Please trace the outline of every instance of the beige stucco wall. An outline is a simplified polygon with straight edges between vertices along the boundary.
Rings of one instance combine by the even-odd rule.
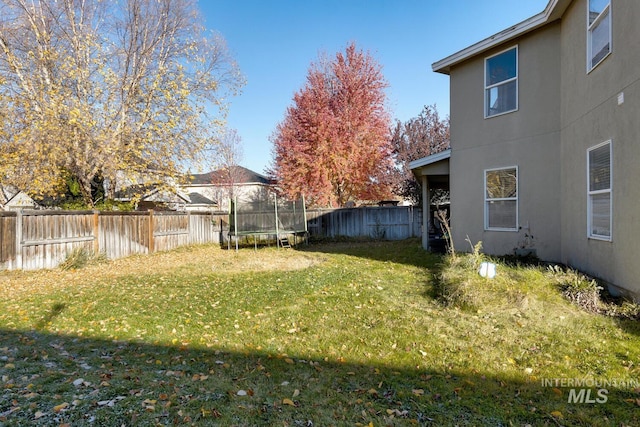
[[[563,18],[561,39],[562,63],[561,73],[562,169],[562,261],[579,269],[634,292],[640,297],[640,263],[637,258],[640,253],[640,185],[640,50],[637,45],[640,38],[640,1],[612,2],[612,54],[587,75],[586,66],[586,0],[578,0],[573,2]],[[587,231],[587,149],[607,140],[612,140],[613,158],[613,218],[611,242],[588,239]],[[624,93],[624,103],[618,105],[619,93]]]
[[[264,184],[252,183],[242,184],[237,184],[232,192],[229,187],[225,186],[210,184],[205,184],[199,185],[195,184],[182,186],[181,189],[184,193],[196,192],[218,203],[217,209],[221,211],[229,211],[229,198],[232,193],[240,201],[262,200],[266,197],[266,193],[270,190],[270,186]]]
[[[539,257],[549,260],[559,260],[561,236],[560,219],[560,78],[560,24],[555,23],[456,66],[451,71],[451,201],[451,221],[455,247],[461,250],[471,249],[465,241],[467,234],[473,243],[482,241],[485,252],[492,254],[509,254],[523,239],[529,225]],[[519,81],[519,111],[491,118],[484,119],[484,58],[518,44]],[[519,225],[523,228],[519,231],[484,231],[484,169],[507,167],[518,166],[519,196]]]

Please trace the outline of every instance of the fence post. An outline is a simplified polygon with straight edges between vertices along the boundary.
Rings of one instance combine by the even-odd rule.
[[[189,211],[187,211],[187,238],[188,244],[192,244],[195,239],[192,236],[191,216],[191,212]]]
[[[154,213],[153,209],[148,209],[149,215],[149,219],[148,223],[149,229],[149,248],[148,253],[150,254],[154,252],[154,244],[155,246],[154,237]]]
[[[16,265],[16,269],[23,269],[22,248],[23,226],[23,210],[21,209],[16,212],[16,224],[15,243]]]
[[[360,235],[365,237],[366,238],[371,237],[371,232],[369,228],[369,219],[370,213],[369,208],[370,207],[366,206],[362,209],[362,213],[361,220],[362,221],[360,230]]]
[[[93,250],[95,254],[99,254],[100,249],[99,242],[99,212],[96,210],[94,210],[93,215],[93,235],[94,239],[93,244]]]

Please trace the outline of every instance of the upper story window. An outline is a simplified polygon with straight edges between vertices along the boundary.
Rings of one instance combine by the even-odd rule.
[[[485,181],[485,230],[508,231],[518,231],[518,168],[515,166],[506,168],[485,170],[484,183]]]
[[[587,29],[588,27],[587,42],[587,70],[590,71],[606,58],[611,52],[611,43],[612,39],[611,30],[611,4],[610,0],[589,0],[588,4]]]
[[[518,62],[517,58],[518,48],[516,46],[485,59],[485,118],[502,114],[517,110],[518,106]]]

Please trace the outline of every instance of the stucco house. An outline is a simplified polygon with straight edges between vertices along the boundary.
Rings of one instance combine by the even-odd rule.
[[[541,259],[563,263],[602,279],[609,284],[612,291],[620,291],[640,300],[640,208],[640,70],[640,0],[551,0],[541,13],[434,63],[433,70],[450,76],[451,150],[412,162],[411,168],[423,184],[423,195],[436,185],[448,185],[451,193],[451,225],[454,241],[459,248],[468,235],[473,242],[482,241],[484,250],[491,254],[507,254],[522,246],[533,248]],[[425,205],[425,218],[430,213]],[[428,247],[428,237],[422,244]]]
[[[181,190],[188,194],[198,193],[199,195],[215,202],[219,210],[225,211],[229,209],[229,199],[236,197],[246,200],[257,199],[263,199],[265,193],[273,190],[273,184],[267,177],[249,169],[241,166],[233,166],[228,169],[220,169],[201,174],[193,174],[188,177],[187,182],[181,186]]]
[[[22,191],[18,191],[12,196],[8,200],[4,205],[0,205],[0,210],[13,210],[30,209],[34,209],[38,208],[38,204],[26,193]]]

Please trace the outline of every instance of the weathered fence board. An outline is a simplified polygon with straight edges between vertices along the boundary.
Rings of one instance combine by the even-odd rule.
[[[0,212],[0,269],[12,269],[16,268],[16,212]]]
[[[220,228],[220,221],[222,220],[226,221],[228,218],[228,214],[220,213],[210,213],[205,212],[201,213],[191,213],[189,216],[189,244],[199,244],[213,242],[219,243],[223,241],[222,238]]]
[[[67,254],[77,249],[83,249],[92,250],[94,240],[92,223],[93,213],[87,211],[75,212],[71,215],[57,212],[35,211],[26,211],[17,213],[17,218],[21,219],[22,224],[20,245],[21,257],[21,269],[30,270],[55,267],[64,260]]]
[[[0,212],[0,269],[23,269],[28,270],[57,267],[73,250],[82,249],[104,253],[110,259],[173,249],[182,245],[209,243],[226,243],[229,229],[228,215],[222,212],[153,212],[35,211]],[[396,240],[419,236],[421,228],[421,210],[408,207],[362,207],[349,209],[316,209],[307,211],[308,231],[313,236],[337,237],[342,236]]]
[[[385,207],[368,207],[333,209],[315,209],[307,211],[308,230],[311,236],[332,237],[360,237],[390,240],[400,240],[421,235],[421,210],[417,208],[407,207],[383,206]]]
[[[188,214],[180,212],[158,212],[154,213],[153,228],[154,244],[153,251],[161,251],[170,250],[185,245],[189,244],[189,229],[188,231],[189,221]]]
[[[98,227],[98,250],[106,255],[109,259],[115,259],[136,254],[145,254],[149,253],[149,213],[145,212],[132,212],[128,213],[106,212],[99,214]]]

